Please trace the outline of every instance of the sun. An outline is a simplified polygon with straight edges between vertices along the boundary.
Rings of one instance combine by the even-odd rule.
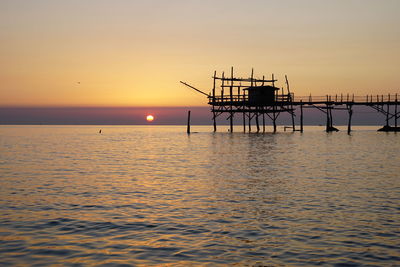
[[[146,119],[148,122],[152,122],[154,120],[154,116],[152,115],[148,115],[147,114]]]

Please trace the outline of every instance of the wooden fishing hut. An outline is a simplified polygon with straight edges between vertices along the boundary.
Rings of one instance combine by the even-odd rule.
[[[279,88],[275,86],[276,80],[273,73],[270,79],[266,79],[264,75],[260,78],[255,78],[253,69],[249,78],[244,78],[235,77],[232,66],[230,75],[226,77],[224,71],[220,77],[215,71],[213,77],[213,87],[211,93],[208,94],[186,83],[181,81],[181,83],[207,96],[208,100],[213,116],[214,131],[217,131],[216,118],[222,114],[228,114],[227,118],[230,123],[230,131],[233,132],[233,122],[235,116],[241,116],[243,123],[243,130],[246,131],[246,126],[251,131],[252,120],[255,120],[256,128],[259,133],[260,127],[262,124],[262,131],[265,132],[266,116],[272,120],[274,131],[276,131],[276,120],[282,112],[288,112],[292,117],[292,127],[294,130],[294,109],[292,103],[293,94],[289,91],[289,84],[286,76],[286,88]]]
[[[275,97],[276,91],[280,91],[278,90],[280,89],[272,86],[267,85],[265,86],[254,86],[242,89],[247,92],[248,98],[248,104],[252,106],[261,106],[269,104],[271,104],[275,101]]]
[[[275,85],[277,81],[272,74],[270,79],[263,78],[255,78],[253,69],[249,78],[240,78],[234,76],[233,66],[229,75],[227,77],[223,71],[220,77],[214,71],[212,91],[208,94],[186,83],[181,81],[181,83],[208,97],[208,103],[211,107],[214,130],[217,131],[216,118],[223,114],[228,114],[227,118],[230,123],[230,132],[233,132],[233,123],[235,115],[241,117],[243,122],[243,132],[248,126],[248,131],[251,132],[252,121],[255,121],[257,132],[260,132],[260,125],[262,125],[262,131],[265,132],[265,122],[266,117],[272,121],[274,133],[277,129],[277,120],[280,114],[285,112],[290,114],[291,118],[291,126],[285,126],[284,129],[290,129],[297,131],[295,127],[295,107],[300,107],[300,127],[299,131],[303,133],[303,108],[313,108],[323,112],[326,116],[326,132],[339,131],[333,125],[333,110],[344,110],[348,112],[348,123],[347,132],[351,133],[351,124],[353,112],[353,106],[365,106],[370,107],[379,113],[385,115],[385,126],[379,131],[400,131],[397,123],[400,116],[398,94],[385,96],[381,95],[374,96],[370,95],[365,96],[343,95],[331,95],[312,97],[311,95],[307,96],[295,96],[290,90],[288,80],[286,74],[284,87],[279,88]],[[390,126],[390,121],[394,121],[394,126]]]

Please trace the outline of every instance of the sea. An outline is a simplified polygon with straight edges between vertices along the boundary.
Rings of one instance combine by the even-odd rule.
[[[188,135],[184,126],[46,126],[4,126],[0,127],[0,266],[295,266],[400,266],[400,133],[377,132],[377,126],[357,126],[349,136],[343,126],[339,132],[326,133],[323,127],[307,126],[303,133],[286,131],[279,125],[277,134],[268,126],[266,133],[242,133],[240,126],[232,133],[224,125],[214,132],[210,126],[192,126],[192,133]]]

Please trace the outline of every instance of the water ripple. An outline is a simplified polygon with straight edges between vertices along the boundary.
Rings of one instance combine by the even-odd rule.
[[[100,136],[96,127],[9,127],[1,127],[0,160],[0,265],[140,266],[159,265],[184,266],[224,266],[228,265],[245,266],[327,265],[332,266],[396,266],[400,261],[400,207],[400,168],[397,161],[400,144],[396,134],[382,135],[373,131],[355,131],[351,138],[344,132],[328,135],[317,128],[301,134],[282,133],[272,134],[211,133],[209,129],[200,127],[197,135],[187,136],[181,127],[110,127]]]

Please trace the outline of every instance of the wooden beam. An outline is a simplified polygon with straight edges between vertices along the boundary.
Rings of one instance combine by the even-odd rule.
[[[207,96],[207,97],[211,97],[210,95],[190,85],[182,81],[179,82],[190,88],[198,92]]]

